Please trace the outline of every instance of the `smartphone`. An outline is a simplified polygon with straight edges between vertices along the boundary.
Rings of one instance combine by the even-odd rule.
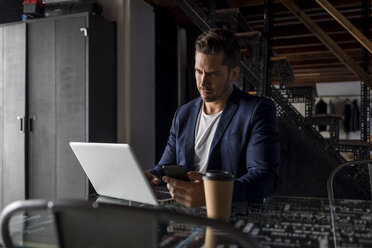
[[[186,170],[185,167],[178,165],[163,165],[162,168],[164,174],[169,177],[186,181],[189,181],[188,175]]]

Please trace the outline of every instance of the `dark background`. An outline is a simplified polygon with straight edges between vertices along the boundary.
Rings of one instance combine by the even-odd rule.
[[[19,21],[22,19],[23,7],[23,1],[21,0],[0,0],[0,23]]]

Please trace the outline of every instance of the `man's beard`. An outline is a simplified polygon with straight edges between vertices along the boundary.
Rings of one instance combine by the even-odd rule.
[[[212,90],[213,92],[213,89],[206,88],[200,87],[198,87],[199,92],[204,102],[213,102],[221,98],[229,89],[229,78],[228,78],[225,83],[225,87],[223,91],[218,95],[215,95],[203,97],[201,93],[202,90],[208,90],[206,91]]]

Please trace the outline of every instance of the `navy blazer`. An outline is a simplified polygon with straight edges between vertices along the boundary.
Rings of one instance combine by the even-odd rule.
[[[233,201],[242,201],[252,199],[259,199],[267,197],[273,194],[277,186],[278,179],[279,153],[279,141],[276,120],[276,111],[275,106],[271,100],[264,98],[250,95],[241,91],[235,87],[229,98],[223,111],[220,119],[211,145],[208,162],[207,170],[214,169],[222,169],[230,172],[237,178],[234,184]],[[161,159],[154,169],[148,170],[160,178],[164,175],[161,170],[161,165],[174,164],[182,165],[186,167],[187,171],[191,171],[195,170],[194,163],[194,151],[195,129],[199,111],[201,107],[202,101],[200,97],[180,107],[176,112],[171,127],[167,145]]]

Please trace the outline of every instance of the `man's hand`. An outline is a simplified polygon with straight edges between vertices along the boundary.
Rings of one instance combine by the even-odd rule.
[[[177,202],[187,207],[199,207],[205,205],[205,201],[204,188],[202,178],[202,174],[197,172],[193,171],[188,173],[188,177],[189,175],[190,182],[185,181],[172,178],[165,176],[161,179],[167,183],[167,187],[173,199]]]
[[[151,185],[157,185],[161,183],[161,180],[157,177],[151,173],[149,172],[145,172],[145,174],[147,178]]]

